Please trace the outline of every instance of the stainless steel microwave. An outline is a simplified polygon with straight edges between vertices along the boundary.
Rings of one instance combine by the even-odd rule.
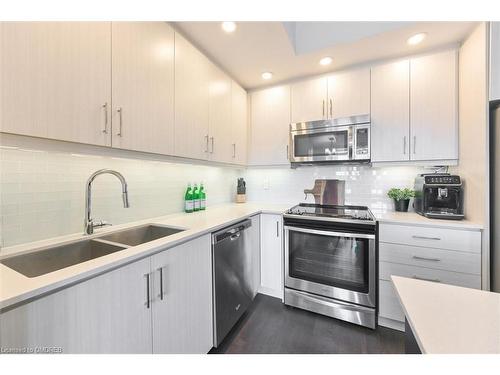
[[[370,146],[370,115],[361,115],[335,119],[296,123],[290,124],[289,152],[289,162],[298,164],[302,163],[343,162],[369,162],[371,157]]]

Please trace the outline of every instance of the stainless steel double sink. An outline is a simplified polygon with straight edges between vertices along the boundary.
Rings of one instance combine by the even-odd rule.
[[[173,227],[148,224],[105,234],[91,239],[84,239],[73,243],[62,245],[58,245],[38,251],[11,257],[0,260],[0,263],[28,277],[35,277],[87,261],[117,252],[135,246],[172,235],[185,230]]]

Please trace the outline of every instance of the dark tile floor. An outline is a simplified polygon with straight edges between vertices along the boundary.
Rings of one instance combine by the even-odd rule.
[[[387,354],[391,353],[400,354],[404,353],[404,333],[382,327],[373,330],[292,307],[286,306],[278,299],[259,294],[249,309],[217,349],[212,349],[211,353],[259,354],[272,353],[308,354],[312,353],[349,354]]]

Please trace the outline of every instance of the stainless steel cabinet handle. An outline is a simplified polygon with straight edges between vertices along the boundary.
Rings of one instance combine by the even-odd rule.
[[[413,154],[416,154],[416,136],[413,136]]]
[[[235,143],[231,144],[233,145],[233,153],[232,157],[235,158],[236,154],[236,145]]]
[[[214,137],[210,137],[211,143],[211,149],[210,153],[212,153],[213,155],[214,151]]]
[[[330,97],[329,104],[330,102],[330,118],[334,117],[333,116],[333,101]]]
[[[279,236],[279,221],[277,221],[276,224],[276,234],[278,238]]]
[[[206,143],[206,147],[204,152],[207,153],[209,152],[209,135],[206,135],[205,138]]]
[[[325,100],[323,100],[322,103],[322,115],[324,119],[325,117]]]
[[[430,237],[414,235],[411,237],[416,239],[433,240],[441,240],[441,238],[435,237]]]
[[[108,104],[107,102],[103,104],[102,107],[104,111],[104,129],[101,131],[106,134],[108,133]]]
[[[159,294],[160,300],[163,300],[164,298],[163,278],[163,267],[162,267],[158,268],[158,269],[160,277],[159,285],[160,287],[160,292]]]
[[[411,276],[415,279],[426,281],[435,282],[440,283],[441,281],[440,279],[436,279],[420,277],[416,275]]]
[[[118,107],[117,110],[117,111],[119,118],[119,129],[116,135],[121,137],[122,135],[122,107]]]
[[[430,261],[437,262],[441,260],[437,258],[432,258],[422,257],[414,255],[412,258],[418,260]]]
[[[148,310],[150,307],[150,274],[148,273],[143,276],[146,278],[146,300],[145,305]]]
[[[403,154],[406,154],[406,136],[404,136],[403,139]]]
[[[286,155],[288,161],[289,159],[289,147],[290,146],[286,145]]]

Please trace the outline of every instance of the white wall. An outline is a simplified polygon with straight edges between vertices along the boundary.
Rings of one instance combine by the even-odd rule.
[[[479,223],[485,223],[486,202],[485,197],[487,183],[486,178],[488,168],[487,117],[488,100],[487,93],[487,74],[486,27],[485,23],[481,23],[464,42],[459,51],[459,165],[452,170],[462,176],[465,182],[465,209],[467,218]]]
[[[465,190],[464,201],[466,217],[475,222],[485,224],[482,238],[483,246],[483,265],[482,269],[483,281],[483,289],[489,289],[489,153],[488,108],[487,53],[487,24],[483,22],[478,25],[464,42],[459,51],[459,165],[451,171],[460,175],[465,182]]]
[[[372,167],[360,165],[325,166],[305,167],[296,169],[284,168],[251,168],[246,171],[245,176],[247,183],[247,197],[249,201],[254,201],[294,205],[300,202],[304,202],[304,195],[303,190],[314,187],[314,179],[327,178],[341,179],[346,181],[346,204],[361,205],[366,205],[374,211],[389,211],[394,209],[392,200],[387,197],[387,191],[392,187],[405,188],[403,187],[413,188],[415,175],[428,171],[421,167],[409,166],[387,167]],[[314,203],[313,197],[309,195],[307,202]]]
[[[154,155],[119,151],[75,144],[3,135],[0,147],[0,248],[17,244],[83,231],[85,183],[90,174],[99,169],[110,168],[121,172],[127,180],[131,208],[123,209],[121,198],[121,185],[114,176],[102,175],[95,179],[93,193],[93,217],[116,224],[183,211],[184,189],[188,182],[204,182],[207,193],[207,205],[234,201],[237,177],[241,175],[241,171],[233,168],[175,163],[159,159]]]

